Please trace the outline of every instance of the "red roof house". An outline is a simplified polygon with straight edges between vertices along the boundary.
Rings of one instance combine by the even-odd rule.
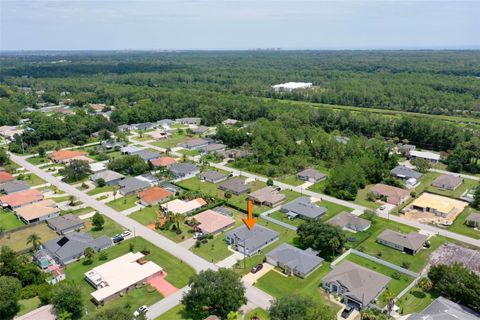
[[[150,188],[140,192],[139,193],[138,195],[140,199],[140,203],[145,206],[157,204],[163,200],[168,198],[173,195],[173,193],[165,189],[156,186],[151,188]]]
[[[54,162],[58,162],[62,161],[81,156],[83,156],[87,155],[87,152],[75,150],[61,150],[50,153],[48,157]]]
[[[176,161],[174,158],[165,156],[167,157],[161,157],[150,161],[154,167],[166,167],[172,164],[176,163]]]
[[[14,180],[14,179],[13,175],[8,172],[4,171],[0,171],[0,183],[3,183]]]

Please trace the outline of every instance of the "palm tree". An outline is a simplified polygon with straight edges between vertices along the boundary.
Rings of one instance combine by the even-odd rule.
[[[27,239],[27,244],[31,244],[32,245],[34,250],[37,250],[38,248],[41,244],[41,238],[38,234],[34,233],[33,233],[29,235]]]
[[[94,256],[95,256],[95,252],[96,253],[94,249],[90,247],[87,247],[84,251],[84,255],[88,260],[89,261],[91,262],[92,261]]]
[[[332,249],[332,258],[335,254],[335,252],[340,245],[340,242],[337,237],[334,237],[330,239],[328,243],[329,245]]]
[[[387,302],[387,314],[390,316],[392,310],[395,303],[394,298],[395,298],[395,294],[393,294],[388,287],[385,291],[385,295],[384,298]]]

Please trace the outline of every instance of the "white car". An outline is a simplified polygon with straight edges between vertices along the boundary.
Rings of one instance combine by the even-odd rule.
[[[124,238],[130,236],[132,234],[131,231],[127,230],[123,232],[121,233],[123,234],[121,234]]]
[[[134,316],[136,317],[147,312],[148,312],[148,307],[145,305],[144,305],[140,307],[134,312]]]
[[[380,210],[385,210],[386,209],[386,205],[381,205],[380,208]]]
[[[193,239],[197,239],[202,236],[203,236],[203,233],[199,232],[197,232],[193,235]]]

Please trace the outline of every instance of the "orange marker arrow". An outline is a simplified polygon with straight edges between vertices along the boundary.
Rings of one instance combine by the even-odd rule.
[[[248,229],[250,229],[251,230],[255,224],[257,220],[257,218],[253,218],[252,215],[253,207],[252,200],[248,199],[247,202],[247,206],[248,216],[247,218],[243,218],[243,220]]]

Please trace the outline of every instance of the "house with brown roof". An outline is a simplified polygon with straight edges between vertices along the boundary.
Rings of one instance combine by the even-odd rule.
[[[298,179],[309,182],[316,183],[317,183],[325,179],[326,179],[326,175],[315,169],[308,168],[298,173],[297,174]]]
[[[388,246],[397,250],[402,251],[409,254],[414,255],[420,250],[428,239],[428,236],[415,232],[410,232],[409,234],[405,234],[398,232],[392,230],[386,229],[376,239],[378,243]]]
[[[480,228],[480,213],[471,212],[467,218],[466,217],[465,223],[469,226],[473,227]]]
[[[381,198],[381,200],[394,205],[398,205],[404,203],[410,196],[410,192],[407,190],[392,186],[384,184],[377,184],[372,186],[369,191]]]
[[[84,161],[88,163],[89,164],[95,163],[95,160],[92,159],[86,156],[82,155],[78,156],[76,156],[71,158],[60,161],[62,164],[69,165],[72,161],[76,160],[80,161]]]
[[[150,205],[154,205],[166,199],[167,199],[173,195],[173,193],[167,190],[157,186],[154,186],[154,187],[144,190],[138,193],[138,196],[140,200],[140,204],[146,206]]]
[[[11,181],[15,179],[13,175],[6,171],[0,171],[0,183],[5,183],[9,181]]]
[[[0,196],[0,204],[5,208],[15,209],[24,206],[44,200],[43,199],[43,194],[35,188],[26,190],[7,195]]]
[[[225,191],[230,191],[233,195],[238,195],[249,192],[251,187],[247,184],[246,184],[244,179],[240,178],[234,178],[226,181],[222,183],[219,187],[220,190]]]
[[[55,151],[49,154],[48,156],[50,160],[56,163],[60,162],[77,157],[82,156],[86,156],[88,152],[83,151],[73,150],[58,150],[60,151]]]
[[[171,157],[165,156],[166,157],[161,157],[156,159],[150,160],[150,162],[154,168],[165,167],[167,167],[175,163],[176,163],[176,161],[175,159]]]
[[[354,214],[347,212],[341,212],[326,222],[339,227],[343,229],[348,229],[357,232],[366,231],[371,225],[371,221],[361,218]]]
[[[439,176],[434,180],[433,181],[431,185],[434,187],[441,189],[448,190],[455,190],[465,181],[461,177],[449,174],[443,174]]]
[[[20,207],[15,210],[18,217],[27,224],[35,223],[40,221],[44,221],[53,218],[58,217],[60,213],[60,209],[56,205],[55,200],[47,199]]]
[[[232,217],[224,215],[215,211],[211,210],[206,210],[194,216],[194,218],[199,224],[197,227],[202,233],[207,234],[216,234],[225,230],[235,225],[235,221]]]
[[[272,207],[278,205],[286,199],[286,197],[284,194],[280,193],[278,188],[270,187],[272,186],[268,186],[261,189],[255,191],[249,194],[248,198],[253,201],[254,204],[261,205],[266,205]]]
[[[47,222],[49,227],[57,233],[62,235],[78,230],[83,229],[85,226],[83,220],[76,216],[72,214],[64,214],[66,215],[59,216],[48,220]]]

